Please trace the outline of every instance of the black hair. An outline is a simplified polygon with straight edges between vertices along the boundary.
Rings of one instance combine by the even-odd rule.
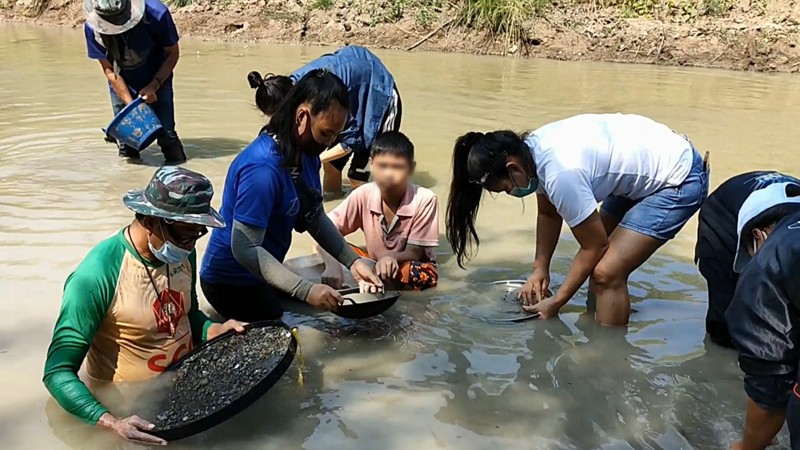
[[[300,149],[295,142],[296,112],[299,106],[305,103],[310,104],[312,116],[329,109],[334,102],[349,111],[349,97],[347,88],[339,77],[325,69],[316,69],[309,72],[294,85],[262,131],[274,136],[285,165],[293,166],[298,164],[300,156]]]
[[[464,262],[473,256],[472,250],[473,246],[477,249],[480,243],[475,226],[475,222],[483,192],[483,187],[489,182],[509,177],[506,166],[507,156],[518,156],[528,165],[533,166],[533,160],[529,148],[520,134],[506,130],[487,133],[470,132],[456,139],[453,155],[453,175],[451,183],[446,215],[446,232],[452,248],[456,256],[459,267],[464,268]]]
[[[382,154],[389,154],[407,159],[409,163],[414,163],[414,145],[406,135],[398,131],[389,131],[380,135],[373,143],[370,150],[370,156],[373,158]]]
[[[749,221],[742,230],[741,238],[752,236],[752,232],[756,229],[765,229],[775,225],[785,217],[800,211],[800,204],[796,203],[784,203],[772,207],[764,211]],[[786,196],[790,198],[800,196],[800,185],[794,184],[787,184],[785,191]],[[751,242],[752,238],[744,241],[748,247],[751,248]]]
[[[251,88],[256,90],[255,99],[256,104],[263,114],[270,116],[274,114],[280,104],[284,100],[294,84],[291,78],[287,76],[268,73],[263,77],[258,71],[252,71],[247,76],[248,82]]]

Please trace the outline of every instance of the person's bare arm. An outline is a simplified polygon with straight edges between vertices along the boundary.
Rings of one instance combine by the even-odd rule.
[[[763,450],[773,443],[776,436],[780,431],[785,421],[785,413],[782,411],[772,411],[759,407],[753,400],[748,397],[746,420],[742,441],[734,443],[732,447],[735,450]]]
[[[591,274],[594,268],[603,256],[608,248],[608,239],[599,214],[596,210],[583,222],[572,229],[573,233],[580,245],[580,248],[572,263],[564,281],[554,296],[549,298],[539,298],[539,302],[533,305],[524,307],[527,312],[539,313],[542,318],[549,318],[555,316],[558,312],[574,295]]]
[[[116,95],[123,101],[125,105],[129,104],[133,99],[132,95],[125,81],[120,74],[115,73],[113,66],[107,59],[101,59],[99,62],[104,73]]]
[[[320,155],[320,159],[322,163],[330,162],[341,158],[345,156],[351,152],[342,146],[342,144],[337,144],[334,146],[327,150],[323,151]]]
[[[594,212],[583,222],[572,229],[574,235],[581,246],[571,266],[563,283],[558,290],[554,297],[555,301],[561,305],[567,303],[587,279],[608,248],[609,244],[607,236],[598,212]]]
[[[154,77],[154,80],[162,84],[168,78],[172,75],[180,57],[180,49],[178,44],[164,48],[165,54],[165,59],[159,70]]]
[[[165,59],[160,68],[148,85],[141,89],[140,96],[148,103],[154,103],[157,99],[157,92],[163,84],[172,74],[178,62],[180,55],[179,44],[172,45],[174,46],[164,48],[165,54]]]
[[[558,242],[562,226],[563,220],[552,203],[548,199],[544,194],[537,194],[537,205],[538,211],[537,215],[536,244],[534,266],[534,270],[539,269],[549,271],[551,260]]]

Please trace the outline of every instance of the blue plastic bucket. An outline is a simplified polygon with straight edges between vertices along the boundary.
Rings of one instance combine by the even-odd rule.
[[[148,105],[140,98],[136,98],[117,114],[109,124],[105,131],[108,136],[112,137],[121,143],[140,151],[148,147],[157,137],[162,127],[161,123],[152,108]]]

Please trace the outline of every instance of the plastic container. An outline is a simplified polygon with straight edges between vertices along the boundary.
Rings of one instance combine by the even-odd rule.
[[[136,98],[117,114],[105,130],[106,134],[118,142],[126,145],[140,151],[148,147],[157,137],[162,128],[161,123],[152,108],[148,105],[140,98]]]

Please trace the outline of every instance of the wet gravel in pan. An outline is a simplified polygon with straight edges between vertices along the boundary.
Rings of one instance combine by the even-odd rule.
[[[174,373],[170,384],[163,388],[163,403],[153,422],[158,430],[173,429],[207,416],[223,408],[246,393],[256,384],[264,379],[280,362],[289,346],[291,338],[290,332],[284,328],[274,327],[248,329],[244,334],[237,334],[218,343],[208,347],[186,359]]]

